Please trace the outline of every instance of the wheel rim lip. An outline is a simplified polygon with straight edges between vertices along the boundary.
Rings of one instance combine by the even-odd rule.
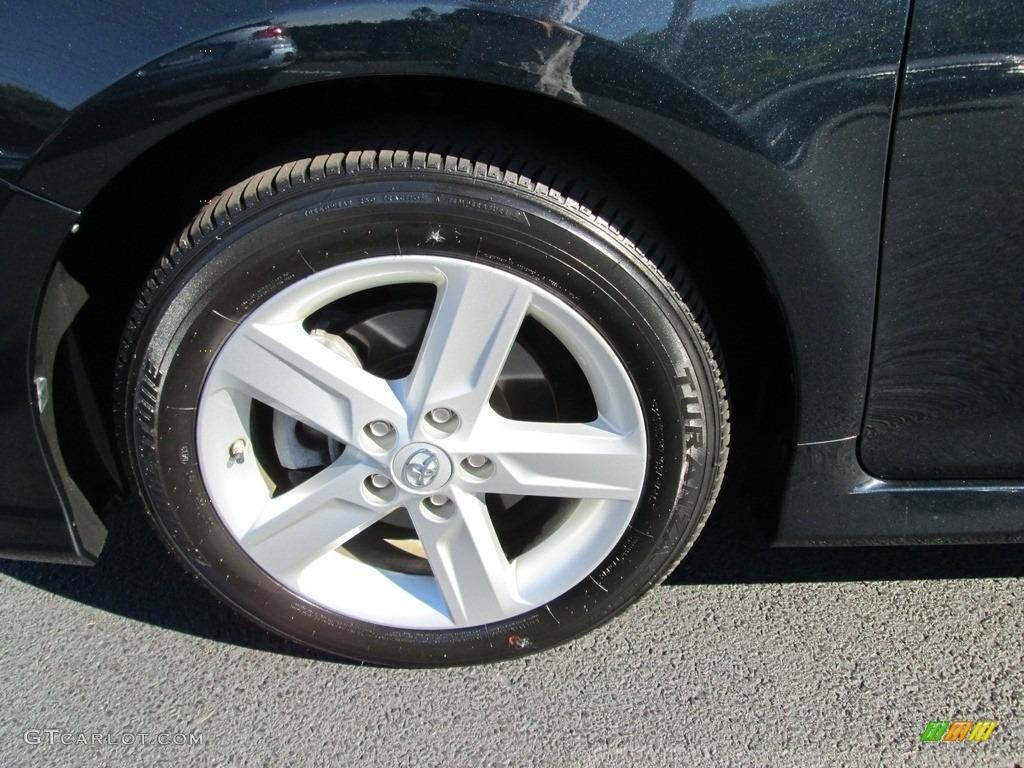
[[[226,384],[217,367],[222,354],[242,330],[256,323],[299,322],[327,304],[366,289],[405,283],[444,284],[453,271],[488,270],[528,287],[531,292],[530,314],[549,330],[578,361],[593,392],[601,421],[628,433],[642,456],[630,499],[580,499],[557,528],[510,563],[526,604],[500,618],[508,619],[544,605],[573,588],[603,562],[626,531],[640,501],[646,479],[646,429],[640,403],[629,373],[595,325],[548,289],[505,269],[456,258],[425,255],[404,255],[400,258],[377,257],[326,268],[269,296],[249,314],[226,339],[208,371],[200,396],[196,425],[197,459],[214,513],[248,557],[277,582],[306,599],[349,618],[402,629],[444,629],[471,626],[451,618],[434,578],[386,571],[332,549],[297,573],[281,573],[263,561],[241,540],[252,521],[252,509],[270,491],[251,469],[242,483],[228,482],[217,448],[227,436],[245,427],[242,416],[252,398]],[[393,456],[412,445],[410,424],[395,424],[399,436]],[[448,482],[417,490],[405,486],[403,490],[424,497],[444,489]],[[224,412],[235,412],[238,424],[224,423]],[[361,585],[357,588],[327,588],[328,583]],[[552,564],[565,558],[572,562],[560,568]],[[394,481],[399,472],[387,464]]]

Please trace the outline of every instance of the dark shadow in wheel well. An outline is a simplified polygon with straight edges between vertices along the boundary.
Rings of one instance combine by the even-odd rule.
[[[81,359],[78,371],[56,370],[54,378],[87,375],[99,403],[109,441],[113,441],[112,399],[114,366],[123,325],[138,291],[158,258],[209,197],[252,173],[294,158],[336,150],[346,141],[369,136],[450,137],[453,151],[463,144],[503,143],[515,149],[562,156],[567,166],[584,169],[586,175],[658,223],[695,278],[716,327],[729,377],[733,430],[730,464],[720,508],[747,504],[770,537],[775,526],[795,423],[794,364],[783,314],[759,262],[740,230],[717,202],[673,161],[627,131],[572,105],[532,93],[451,79],[419,77],[412,88],[408,77],[347,79],[300,87],[252,99],[194,123],[143,153],[102,190],[83,213],[80,232],[59,256],[68,274],[84,286],[89,297],[71,327]],[[97,465],[80,451],[63,450],[71,477],[87,479],[82,488],[109,487],[87,481]],[[79,427],[72,408],[63,407],[58,431],[69,445]],[[99,509],[107,502],[97,489],[89,500]]]

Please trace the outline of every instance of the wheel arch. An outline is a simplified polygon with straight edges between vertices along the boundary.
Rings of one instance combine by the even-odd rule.
[[[391,76],[350,78],[299,86],[249,99],[202,118],[160,140],[127,165],[86,204],[81,217],[79,233],[65,242],[50,280],[78,283],[89,297],[61,341],[75,350],[60,357],[54,373],[54,399],[57,404],[59,449],[71,475],[97,510],[108,502],[114,483],[94,480],[110,474],[110,462],[95,459],[113,453],[113,427],[109,404],[118,339],[138,289],[168,244],[208,198],[262,168],[292,158],[335,149],[340,136],[405,127],[410,133],[453,134],[470,126],[477,132],[522,139],[542,150],[562,153],[570,164],[596,169],[596,176],[620,196],[636,201],[671,241],[694,276],[717,329],[731,381],[735,426],[729,484],[748,468],[775,489],[766,498],[780,499],[788,452],[793,442],[797,414],[794,355],[784,313],[763,264],[732,216],[685,168],[655,147],[614,122],[585,109],[534,92],[448,77]],[[697,247],[696,227],[713,234],[714,248]],[[778,504],[763,504],[766,529],[775,526]],[[85,436],[97,451],[68,450]],[[99,407],[76,406],[90,389]],[[58,301],[63,292],[47,290],[44,301]],[[303,116],[301,133],[294,132],[295,115]],[[358,117],[343,107],[358,103]],[[103,414],[102,428],[96,428],[95,413]],[[759,498],[764,502],[766,485],[759,485]],[[537,116],[548,129],[537,131]]]

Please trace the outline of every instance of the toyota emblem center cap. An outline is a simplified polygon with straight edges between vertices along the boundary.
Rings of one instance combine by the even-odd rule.
[[[420,448],[406,461],[403,473],[403,477],[407,484],[413,487],[422,489],[431,485],[438,475],[440,464],[437,456],[430,448]]]
[[[408,490],[420,494],[432,493],[446,484],[450,479],[452,472],[452,463],[445,453],[437,447],[427,443],[414,443],[404,447],[397,452],[392,463],[392,474],[397,483]]]

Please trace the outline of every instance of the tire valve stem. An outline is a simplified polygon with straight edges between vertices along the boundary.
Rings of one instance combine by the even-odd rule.
[[[236,464],[242,464],[245,460],[245,452],[247,448],[246,440],[239,438],[232,443],[229,449],[230,456],[233,458]]]

